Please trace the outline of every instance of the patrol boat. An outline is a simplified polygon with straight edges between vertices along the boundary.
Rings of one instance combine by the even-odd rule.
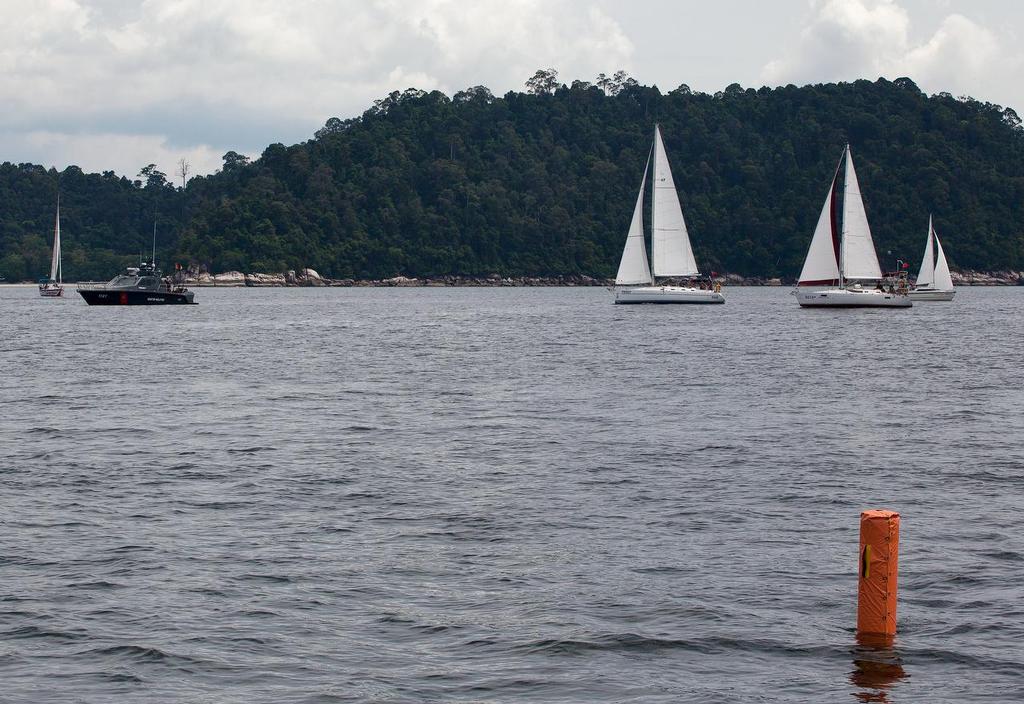
[[[195,304],[193,292],[180,285],[175,285],[168,279],[161,278],[161,273],[154,264],[142,262],[139,267],[130,267],[107,283],[86,282],[79,284],[77,290],[89,305],[154,305],[177,304]]]

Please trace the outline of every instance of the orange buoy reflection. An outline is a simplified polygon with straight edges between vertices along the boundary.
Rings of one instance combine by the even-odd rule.
[[[850,682],[859,689],[851,694],[859,701],[885,703],[890,702],[889,690],[899,682],[908,676],[902,666],[898,652],[894,648],[894,637],[881,634],[858,634],[857,639],[858,647],[854,649],[853,670],[850,674]]]

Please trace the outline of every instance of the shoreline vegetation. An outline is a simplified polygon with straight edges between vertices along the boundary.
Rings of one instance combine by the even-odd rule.
[[[614,287],[614,279],[579,275],[553,276],[525,276],[503,277],[497,274],[485,276],[462,276],[450,275],[430,277],[412,277],[400,276],[378,279],[333,279],[321,276],[315,270],[305,269],[298,272],[291,270],[281,273],[245,273],[234,271],[212,274],[205,271],[178,272],[170,278],[176,283],[195,288],[211,287],[256,288],[301,287],[378,287],[382,288],[453,287]],[[1024,286],[1024,271],[1018,272],[1008,270],[991,272],[966,271],[952,273],[954,286]],[[795,286],[795,280],[788,278],[744,277],[737,274],[727,274],[714,277],[725,286],[772,287]],[[31,281],[0,281],[0,286],[24,287],[38,285]],[[680,285],[686,282],[685,278],[665,278],[665,285]],[[74,287],[77,282],[65,281],[64,286]]]
[[[378,279],[333,279],[321,276],[316,270],[306,268],[297,272],[293,270],[281,273],[246,273],[232,271],[214,274],[192,270],[180,272],[174,277],[174,282],[194,287],[414,287],[601,287],[615,286],[614,279],[579,275],[553,276],[524,276],[504,277],[498,274],[483,276],[462,276],[450,275],[431,277],[414,277],[400,276]],[[1024,271],[978,272],[952,272],[954,284],[958,286],[1013,286],[1024,285]],[[734,273],[714,277],[726,286],[795,286],[795,280],[780,278],[744,277]],[[684,283],[686,279],[665,279],[665,283],[676,285]]]

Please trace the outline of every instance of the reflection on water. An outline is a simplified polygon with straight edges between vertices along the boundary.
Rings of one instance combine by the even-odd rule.
[[[850,682],[858,689],[851,694],[859,701],[885,703],[893,701],[889,698],[889,690],[907,677],[898,652],[894,647],[894,637],[877,634],[857,634],[857,647],[853,650],[854,660],[854,668],[850,675]]]

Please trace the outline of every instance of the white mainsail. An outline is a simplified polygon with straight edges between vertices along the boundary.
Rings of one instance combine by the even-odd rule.
[[[59,200],[58,196],[54,236],[54,240],[51,264],[51,269],[49,279],[52,281],[62,282],[61,259],[60,222]]]
[[[937,289],[943,291],[953,291],[954,287],[949,268],[942,246],[934,229],[930,229],[934,238],[937,254],[937,260],[934,271],[934,279],[933,286]]]
[[[875,250],[850,149],[847,144],[845,155],[846,160],[843,207],[843,226],[841,242],[840,270],[844,279],[882,279],[882,274]]]
[[[644,172],[626,242],[616,278],[616,285],[648,284],[652,283],[651,270],[648,261],[643,225],[643,216],[644,194],[646,186],[647,172],[650,165],[650,155]]]
[[[916,282],[917,287],[931,286],[934,282],[935,272],[935,266],[933,245],[933,241],[934,232],[932,222],[932,218],[930,215],[929,219],[927,239],[923,258]]]
[[[799,285],[834,285],[838,283],[839,273],[833,217],[836,180],[838,176],[838,168],[830,186],[798,281]]]
[[[699,273],[695,260],[661,134],[660,127],[656,126],[655,135],[653,183],[652,196],[652,244],[653,276],[691,276]]]

